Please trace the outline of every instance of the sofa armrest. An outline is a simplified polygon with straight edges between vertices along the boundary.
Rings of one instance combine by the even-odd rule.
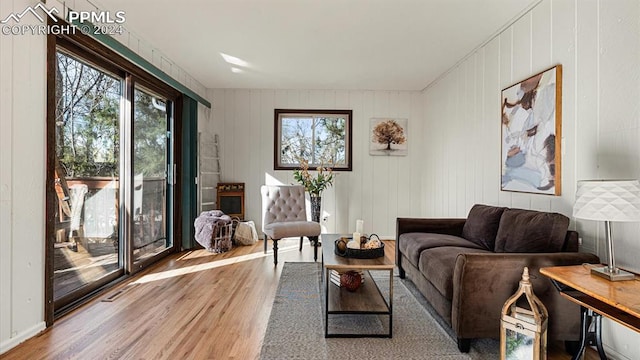
[[[481,254],[467,253],[457,255],[453,279],[452,320],[452,327],[459,338],[497,337],[499,333],[501,310],[505,302],[517,289],[525,266],[529,268],[530,279],[535,293],[549,310],[549,330],[550,338],[560,340],[577,340],[579,336],[580,322],[579,307],[561,296],[550,280],[539,272],[541,267],[576,265],[587,263],[599,263],[599,258],[595,255],[587,253],[507,253]]]
[[[445,234],[457,236],[461,236],[463,227],[466,219],[440,218],[397,218],[396,241],[401,234],[413,232],[432,233]]]
[[[396,242],[395,246],[396,252],[396,264],[398,268],[400,277],[404,279],[405,277],[405,272],[402,265],[402,256],[400,252],[400,235],[406,233],[418,232],[421,233],[431,233],[452,235],[461,237],[463,229],[466,219],[452,218],[397,218],[396,225]]]

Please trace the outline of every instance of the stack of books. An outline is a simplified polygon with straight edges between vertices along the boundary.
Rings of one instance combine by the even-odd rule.
[[[330,270],[330,279],[331,283],[339,287],[341,287],[340,281],[340,277],[341,273],[340,273],[336,270]],[[360,274],[362,279],[362,283],[364,283],[364,274],[362,270],[358,271]]]

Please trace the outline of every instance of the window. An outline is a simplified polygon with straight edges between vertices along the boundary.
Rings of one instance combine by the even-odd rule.
[[[311,169],[322,165],[327,166],[339,171],[352,171],[351,130],[352,110],[293,110],[275,109],[274,114],[275,123],[274,160],[274,170],[286,170],[299,168],[301,160],[307,160]]]

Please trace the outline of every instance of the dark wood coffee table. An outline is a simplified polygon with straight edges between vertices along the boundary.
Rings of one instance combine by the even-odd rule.
[[[342,235],[334,234],[322,234],[322,254],[323,274],[325,293],[325,337],[392,337],[392,310],[393,288],[393,271],[395,264],[395,253],[385,246],[385,256],[374,259],[363,259],[347,258],[339,256],[334,253],[334,242]],[[388,333],[329,333],[329,321],[330,315],[343,315],[348,314],[367,316],[376,315],[388,315]],[[365,279],[363,283],[356,291],[352,292],[330,283],[330,275],[332,269],[342,273],[351,270],[363,270]],[[387,300],[369,274],[369,270],[383,270],[389,272],[389,294]]]

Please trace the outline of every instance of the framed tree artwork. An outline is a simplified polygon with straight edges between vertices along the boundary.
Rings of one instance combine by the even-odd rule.
[[[562,65],[557,65],[502,90],[501,104],[501,190],[561,196],[561,143]]]
[[[372,118],[370,122],[370,155],[403,156],[408,155],[408,138],[407,129],[408,119],[402,119],[378,118]]]

